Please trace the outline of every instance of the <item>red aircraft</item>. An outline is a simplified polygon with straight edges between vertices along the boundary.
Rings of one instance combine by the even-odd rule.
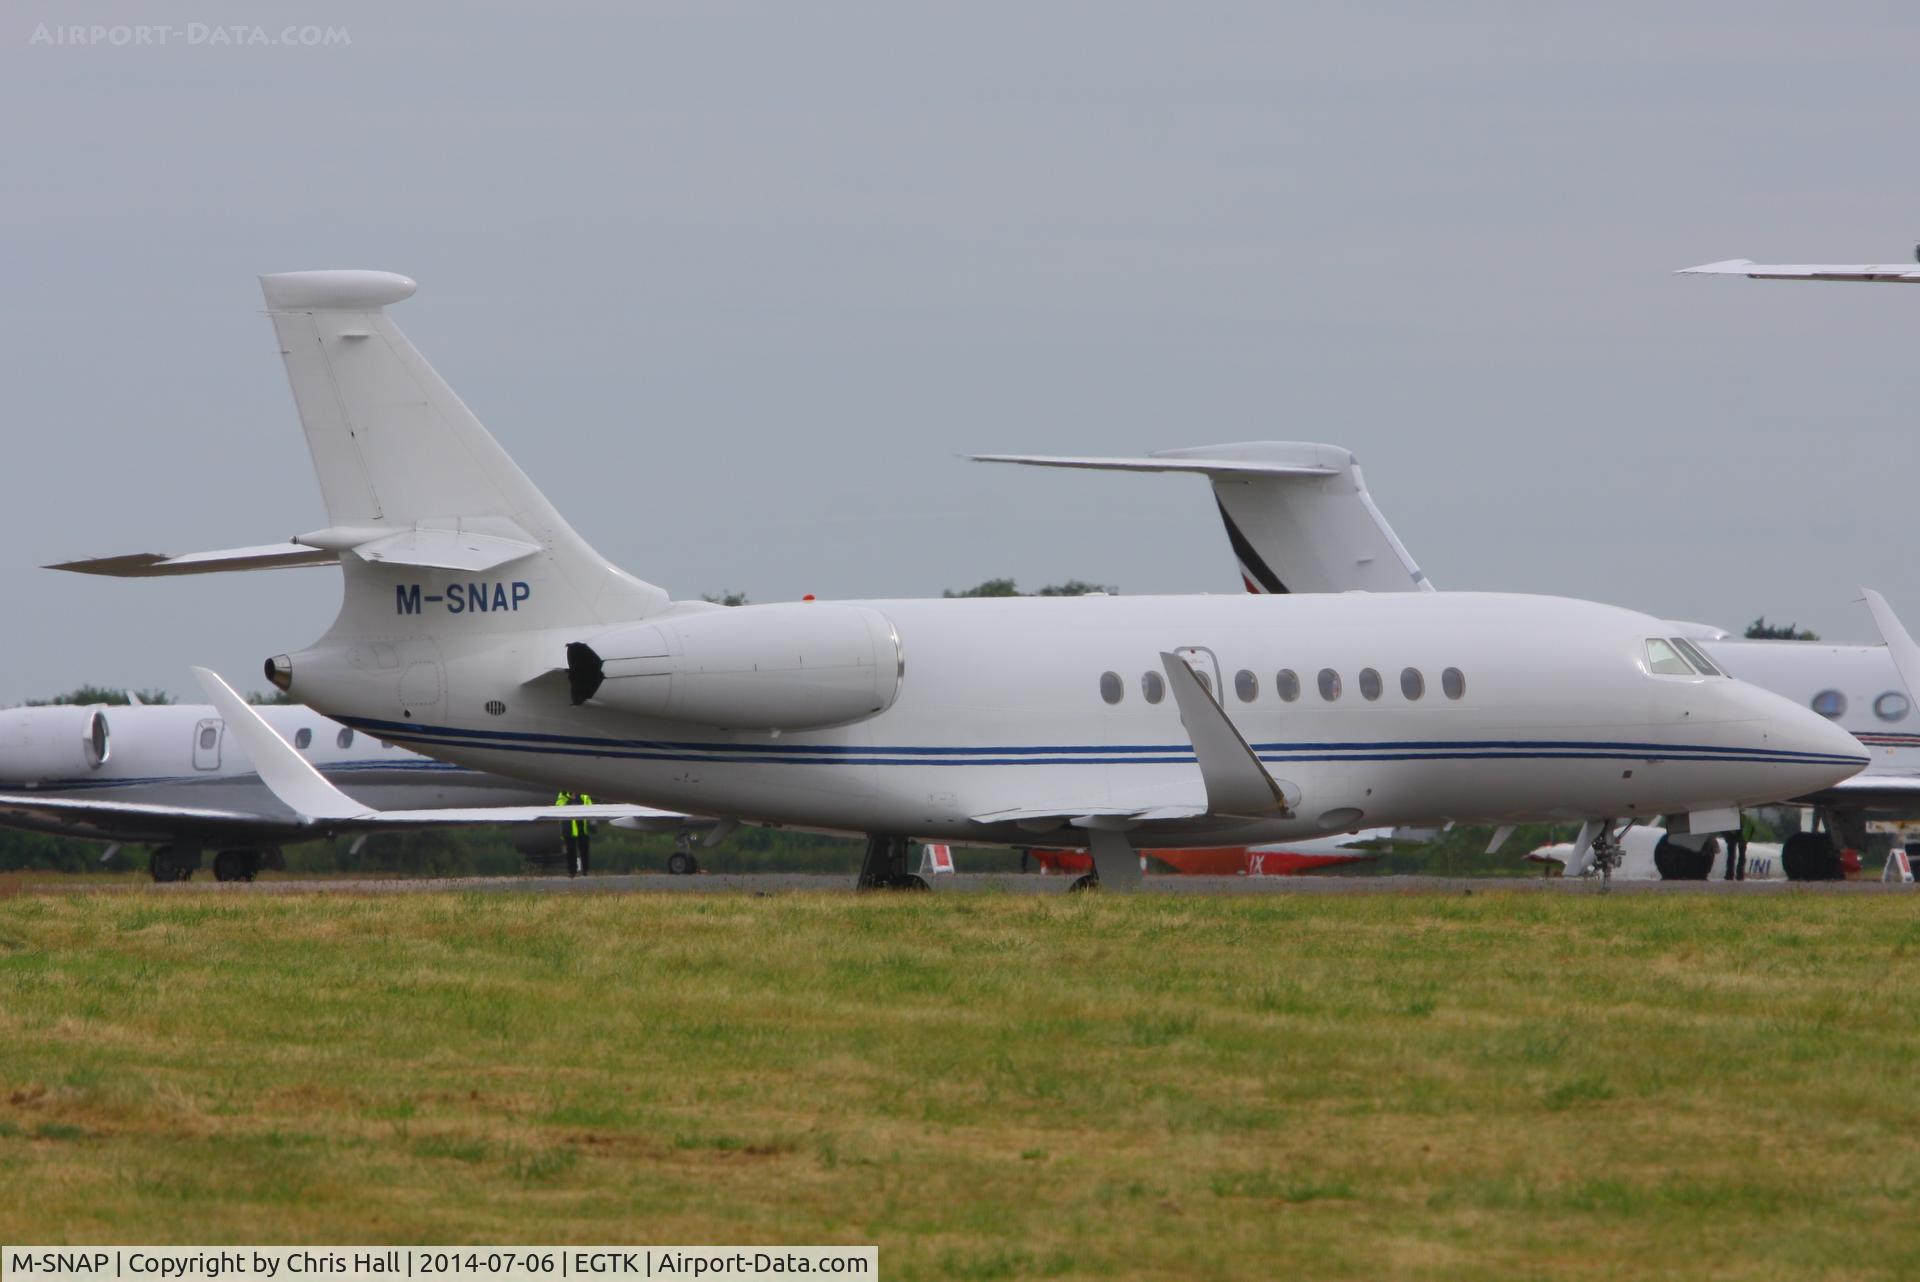
[[[1376,854],[1350,848],[1357,842],[1390,838],[1390,829],[1372,829],[1340,836],[1258,846],[1187,849],[1159,849],[1142,852],[1144,860],[1156,861],[1183,875],[1245,876],[1289,876],[1375,860]],[[1042,873],[1086,873],[1092,870],[1091,856],[1083,850],[1033,849],[1028,853],[1040,864]]]

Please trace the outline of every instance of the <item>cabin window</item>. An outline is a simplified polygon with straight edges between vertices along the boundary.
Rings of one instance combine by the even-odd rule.
[[[1318,674],[1318,689],[1323,700],[1329,702],[1338,700],[1341,693],[1341,679],[1338,672],[1330,668],[1324,668]]]
[[[1410,701],[1417,701],[1424,695],[1425,687],[1423,674],[1416,668],[1410,667],[1404,669],[1400,675],[1400,686],[1404,697]]]
[[[1829,719],[1837,720],[1846,714],[1847,700],[1838,690],[1828,689],[1817,693],[1810,702],[1810,707],[1818,714]]]
[[[311,729],[303,727],[297,731],[293,741],[296,749],[304,751],[310,747],[313,737]]]
[[[1382,693],[1382,680],[1378,671],[1371,668],[1364,668],[1359,672],[1358,683],[1360,692],[1367,701],[1376,701]]]
[[[1712,676],[1724,675],[1699,649],[1686,639],[1677,637],[1669,639],[1694,668],[1703,675]]]
[[[1298,676],[1292,669],[1282,669],[1276,674],[1275,689],[1282,701],[1290,703],[1298,699],[1301,692],[1301,684]]]
[[[1121,702],[1124,694],[1124,686],[1121,678],[1116,672],[1108,671],[1102,674],[1099,680],[1100,695],[1107,704],[1115,705]]]
[[[1205,672],[1194,670],[1194,676],[1203,689],[1210,695],[1213,693],[1210,676]]]
[[[1142,675],[1141,682],[1142,695],[1150,705],[1161,703],[1165,693],[1164,679],[1159,672],[1149,670]]]
[[[199,747],[203,750],[210,750],[214,748],[217,738],[217,731],[212,725],[201,728],[199,735]]]
[[[1669,642],[1658,638],[1648,638],[1646,642],[1647,663],[1649,672],[1658,675],[1694,675],[1694,669]]]
[[[1902,720],[1908,715],[1910,704],[1907,696],[1899,692],[1889,691],[1876,698],[1874,705],[1875,715],[1881,720],[1891,722]]]
[[[1460,669],[1453,667],[1449,667],[1442,672],[1442,685],[1443,691],[1447,698],[1457,700],[1463,697],[1466,685],[1464,675]]]
[[[354,731],[350,728],[341,728],[336,737],[337,748],[345,749],[350,748],[354,739]]]
[[[1253,702],[1257,697],[1259,689],[1257,676],[1251,671],[1243,669],[1237,672],[1234,679],[1234,686],[1237,697],[1243,702]]]

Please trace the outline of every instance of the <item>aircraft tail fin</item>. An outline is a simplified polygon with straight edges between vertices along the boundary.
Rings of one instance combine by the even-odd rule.
[[[386,308],[411,296],[417,286],[405,276],[373,271],[314,271],[262,276],[261,284],[327,510],[329,527],[297,538],[302,545],[339,551],[348,586],[341,623],[351,626],[357,611],[368,610],[386,632],[414,595],[483,602],[473,609],[488,630],[625,620],[663,607],[667,594],[616,569],[579,537],[387,315]],[[456,576],[478,573],[487,577],[466,584]]]
[[[1075,457],[1019,455],[975,455],[975,460],[1094,470],[1197,473],[1208,477],[1245,587],[1255,593],[1433,590],[1368,493],[1353,454],[1338,446],[1301,442],[1249,442],[1155,452],[1141,457]]]

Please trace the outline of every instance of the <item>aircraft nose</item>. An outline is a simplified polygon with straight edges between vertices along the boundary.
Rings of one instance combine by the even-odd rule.
[[[1805,707],[1767,691],[1751,689],[1765,706],[1770,748],[1786,766],[1786,772],[1795,779],[1793,796],[1816,791],[1851,777],[1868,764],[1871,758],[1859,740],[1839,725]]]

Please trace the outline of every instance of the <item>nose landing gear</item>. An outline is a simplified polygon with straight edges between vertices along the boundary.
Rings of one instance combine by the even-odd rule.
[[[683,832],[676,838],[676,848],[669,858],[667,864],[667,872],[674,875],[690,875],[700,872],[699,863],[693,851],[692,836]]]
[[[1618,834],[1614,831],[1612,818],[1601,822],[1593,843],[1594,864],[1600,875],[1602,892],[1610,891],[1613,871],[1620,866],[1623,856],[1623,848]]]

